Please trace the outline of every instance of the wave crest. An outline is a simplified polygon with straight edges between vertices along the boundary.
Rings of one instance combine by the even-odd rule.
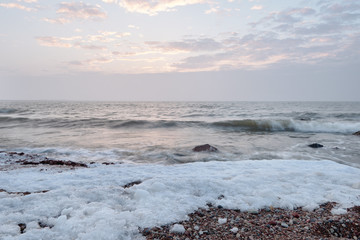
[[[248,119],[243,120],[232,120],[228,121],[214,122],[213,125],[217,127],[230,128],[235,130],[260,131],[270,132],[285,131],[293,132],[326,133],[351,133],[360,130],[360,123],[356,122],[332,122],[310,121],[296,120],[288,119],[284,120],[264,119],[258,120]]]

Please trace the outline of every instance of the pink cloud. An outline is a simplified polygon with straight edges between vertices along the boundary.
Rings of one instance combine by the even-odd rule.
[[[0,7],[9,8],[13,8],[26,11],[31,12],[29,11],[34,11],[37,9],[27,7],[17,3],[0,3]]]

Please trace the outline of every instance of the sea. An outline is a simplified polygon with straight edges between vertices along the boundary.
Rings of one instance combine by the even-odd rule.
[[[131,163],[136,164],[163,164],[168,165],[195,162],[259,160],[329,160],[357,167],[360,167],[360,137],[352,134],[360,130],[360,102],[82,102],[60,101],[0,101],[0,151],[13,151],[44,155],[50,158],[88,163],[95,162]],[[218,152],[193,152],[193,147],[203,144],[209,144],[217,148]],[[322,148],[312,148],[308,146],[313,143],[322,144]]]

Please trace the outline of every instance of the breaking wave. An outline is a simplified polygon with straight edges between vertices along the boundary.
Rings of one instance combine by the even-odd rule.
[[[136,119],[124,120],[118,120],[102,118],[72,119],[57,118],[53,119],[49,118],[37,119],[21,117],[14,117],[2,116],[0,120],[2,127],[17,127],[19,126],[30,127],[70,128],[68,129],[81,128],[89,128],[128,129],[165,128],[184,128],[182,127],[225,129],[233,131],[268,132],[279,132],[283,131],[290,132],[328,133],[352,133],[360,130],[360,122],[342,121],[335,122],[315,120],[281,119],[253,119],[233,120],[212,122],[200,121],[187,121],[165,120],[140,120]]]
[[[214,126],[219,127],[236,129],[240,130],[272,132],[283,131],[295,132],[328,133],[351,133],[360,130],[360,123],[356,122],[332,122],[310,121],[294,120],[290,119],[282,120],[275,120],[271,119],[259,120],[245,119],[247,120],[236,120],[216,122],[213,123]]]
[[[197,123],[192,121],[183,121],[161,120],[152,120],[154,121],[146,120],[118,120],[97,118],[79,119],[60,119],[56,118],[54,119],[46,118],[40,119],[21,117],[10,117],[0,117],[0,124],[7,126],[23,126],[25,127],[31,125],[31,127],[40,127],[63,128],[107,128],[111,129],[128,128],[166,128],[190,125]]]

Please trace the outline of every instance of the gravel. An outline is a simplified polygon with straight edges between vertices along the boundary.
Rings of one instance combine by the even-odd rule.
[[[229,239],[245,239],[249,240],[254,239],[306,239],[310,240],[343,239],[360,239],[360,205],[347,209],[347,214],[335,215],[331,213],[332,208],[337,204],[333,202],[329,202],[322,205],[313,211],[306,211],[301,208],[292,210],[269,207],[255,212],[242,212],[238,210],[227,209],[211,206],[205,209],[198,209],[196,212],[189,214],[189,220],[178,222],[163,226],[144,229],[141,230],[146,239],[185,239],[183,240],[198,239],[220,240]],[[179,233],[171,232],[170,229],[177,224],[182,225],[186,231]],[[227,222],[221,221],[219,222],[220,219],[227,219]]]

